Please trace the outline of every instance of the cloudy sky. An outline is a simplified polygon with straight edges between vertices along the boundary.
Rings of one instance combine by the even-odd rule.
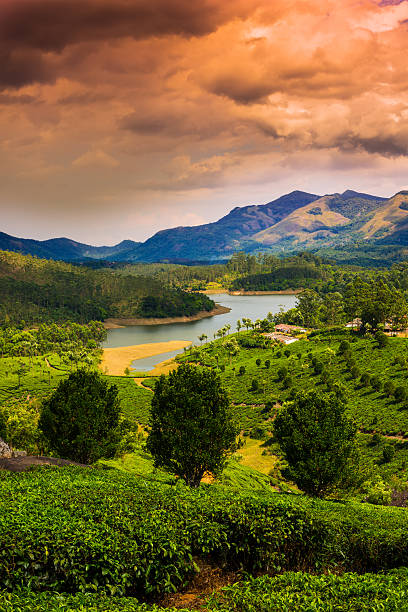
[[[26,237],[45,238],[64,235],[93,244],[113,244],[125,238],[143,240],[161,228],[214,221],[238,204],[264,203],[295,189],[324,194],[351,188],[389,196],[408,185],[408,1],[401,0],[0,0],[0,231]]]

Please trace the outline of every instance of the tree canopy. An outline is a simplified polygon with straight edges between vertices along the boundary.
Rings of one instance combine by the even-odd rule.
[[[229,413],[229,401],[218,376],[211,370],[186,364],[166,376],[161,376],[156,384],[151,411],[151,429],[147,442],[147,448],[152,453],[156,467],[163,467],[183,478],[189,486],[198,486],[204,474],[209,473],[216,476],[222,472],[226,461],[234,446],[237,431]]]
[[[43,402],[41,414],[38,425],[48,443],[49,448],[63,458],[71,459],[83,463],[92,463],[102,457],[113,457],[119,442],[120,437],[118,429],[120,410],[117,387],[106,382],[100,374],[83,370],[78,370],[70,375],[66,380],[61,381],[51,397]]]
[[[336,393],[324,394],[312,390],[299,392],[292,401],[287,403],[277,417],[274,424],[275,436],[282,450],[289,465],[288,475],[300,488],[310,495],[321,497],[332,490],[347,478],[350,466],[349,461],[355,450],[355,441],[357,428],[353,421],[345,414],[345,403]]]

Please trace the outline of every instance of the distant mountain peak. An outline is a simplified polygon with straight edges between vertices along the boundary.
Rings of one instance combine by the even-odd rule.
[[[354,198],[358,198],[372,200],[384,201],[388,199],[383,197],[373,195],[355,191],[350,189],[345,190],[342,194],[339,194],[342,199],[346,200]]]

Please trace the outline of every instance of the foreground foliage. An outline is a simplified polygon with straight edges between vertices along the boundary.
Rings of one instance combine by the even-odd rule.
[[[379,612],[384,610],[397,612],[408,609],[408,603],[406,599],[408,587],[408,570],[405,568],[384,574],[375,575],[371,574],[358,575],[351,573],[340,575],[314,575],[288,572],[282,575],[274,577],[265,576],[253,579],[228,587],[211,597],[208,606],[209,610],[225,611],[238,610],[242,612],[299,611],[342,611],[346,610]]]
[[[284,612],[311,611],[320,612],[348,610],[378,612],[398,612],[407,610],[408,569],[403,568],[386,573],[358,575],[354,573],[346,573],[342,575],[313,575],[302,572],[289,572],[274,577],[264,576],[257,578],[251,578],[222,589],[209,597],[205,597],[204,609],[208,612],[229,612],[235,610],[242,612]],[[5,612],[49,612],[57,610],[68,612],[175,612],[175,608],[165,608],[155,605],[141,604],[135,599],[102,595],[82,594],[72,595],[52,593],[37,593],[24,590],[13,594],[5,592],[0,593],[0,607]],[[187,611],[177,608],[181,612]]]
[[[324,502],[299,496],[268,493],[231,493],[230,489],[208,486],[192,489],[179,484],[171,486],[140,479],[113,471],[102,471],[86,468],[43,469],[23,474],[0,474],[0,548],[3,552],[0,567],[0,588],[13,589],[30,585],[33,590],[47,589],[70,593],[104,591],[116,596],[128,595],[142,597],[147,594],[174,591],[187,582],[198,570],[196,563],[199,558],[230,570],[277,571],[296,569],[377,571],[408,565],[408,523],[405,509],[374,507],[368,504]],[[13,512],[8,511],[13,498]]]

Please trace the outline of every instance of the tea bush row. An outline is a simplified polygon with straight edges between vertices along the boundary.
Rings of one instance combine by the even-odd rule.
[[[210,611],[229,612],[237,609],[241,612],[300,611],[310,611],[319,612],[353,610],[353,611],[388,612],[397,612],[408,610],[407,596],[408,592],[408,569],[404,568],[384,574],[369,574],[359,575],[352,573],[346,573],[342,575],[314,575],[288,572],[282,575],[271,577],[265,576],[248,580],[225,588],[211,597],[207,606]]]
[[[192,491],[180,483],[170,486],[109,470],[70,468],[61,469],[45,468],[25,474],[0,474],[0,588],[13,589],[28,584],[35,590],[49,589],[74,593],[104,590],[113,596],[144,595],[177,590],[197,572],[196,559],[200,558],[234,570],[275,571],[304,568],[320,569],[341,567],[348,570],[373,571],[408,565],[408,526],[405,509],[373,507],[367,504],[323,502],[296,495],[281,495],[274,493],[241,493],[208,484]],[[10,513],[10,499],[14,507]]]
[[[408,610],[407,594],[408,590],[408,569],[402,568],[387,573],[358,575],[354,573],[316,575],[300,572],[289,572],[274,577],[266,576],[251,578],[224,588],[209,597],[204,605],[207,612],[231,612],[235,610],[242,612],[269,612],[273,610],[279,612],[304,612],[308,611],[321,612],[346,610],[380,612],[398,612]],[[163,608],[156,605],[140,604],[136,599],[115,597],[96,594],[80,594],[72,595],[53,593],[37,593],[22,590],[16,593],[0,592],[0,608],[5,612],[106,612],[175,612],[176,608]],[[178,612],[187,612],[187,610],[178,608]]]

